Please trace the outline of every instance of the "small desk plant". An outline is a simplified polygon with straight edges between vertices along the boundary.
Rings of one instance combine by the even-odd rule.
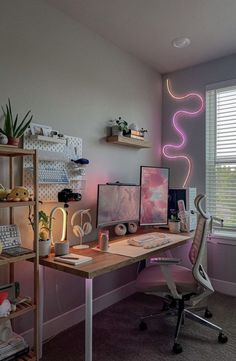
[[[45,212],[41,210],[38,214],[39,230],[39,256],[41,257],[45,257],[49,255],[50,251],[51,244],[51,240],[49,239],[50,225],[50,218]],[[28,218],[33,229],[34,231],[34,218],[32,214],[31,213],[31,207],[29,207],[29,214]]]
[[[12,113],[12,109],[10,99],[8,99],[8,104],[5,105],[6,108],[2,107],[4,123],[3,129],[0,129],[0,132],[8,138],[8,145],[18,146],[20,138],[21,138],[30,124],[33,117],[33,115],[30,116],[30,110],[29,110],[20,122],[18,119],[18,114],[14,117]]]
[[[169,230],[172,233],[179,233],[180,231],[180,219],[178,217],[178,212],[175,210],[170,210],[171,214],[171,217],[168,222]]]

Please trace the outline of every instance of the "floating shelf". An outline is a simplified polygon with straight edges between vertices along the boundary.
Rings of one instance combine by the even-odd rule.
[[[110,136],[108,137],[107,138],[107,142],[110,143],[122,145],[139,148],[151,148],[151,144],[149,141],[136,139],[122,136]]]

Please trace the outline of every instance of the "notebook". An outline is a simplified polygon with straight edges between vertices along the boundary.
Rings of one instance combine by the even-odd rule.
[[[74,265],[78,265],[86,263],[92,261],[92,257],[84,256],[72,253],[62,256],[58,256],[54,257],[54,261],[55,261],[68,264]]]

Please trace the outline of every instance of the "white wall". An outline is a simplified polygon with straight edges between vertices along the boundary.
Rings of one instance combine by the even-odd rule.
[[[48,124],[66,134],[81,137],[83,141],[83,156],[91,160],[87,171],[88,183],[86,191],[78,207],[91,207],[95,213],[97,184],[109,181],[139,182],[139,165],[160,165],[161,123],[161,77],[131,56],[85,28],[43,2],[35,0],[1,0],[0,5],[0,42],[1,46],[0,65],[0,103],[4,106],[9,96],[14,110],[22,114],[31,109],[36,123]],[[75,277],[47,270],[45,276],[46,285],[45,300],[45,319],[47,320],[76,306],[83,301],[83,284]],[[149,137],[154,146],[149,150],[128,148],[107,144],[103,139],[106,134],[106,122],[120,115],[131,123],[135,122],[149,130]],[[135,266],[108,276],[99,278],[95,285],[95,295],[110,290],[134,279],[135,275]],[[25,264],[22,273],[22,267],[17,267],[17,276],[21,281],[22,289],[26,294],[31,292],[28,285],[31,278],[31,265]],[[25,211],[24,217],[17,211],[19,223],[23,226],[22,239],[31,237]],[[1,161],[0,183],[6,181],[6,165]],[[1,223],[6,221],[6,214],[1,213]],[[22,318],[20,329],[27,328]],[[5,278],[5,272],[1,271],[1,278]]]

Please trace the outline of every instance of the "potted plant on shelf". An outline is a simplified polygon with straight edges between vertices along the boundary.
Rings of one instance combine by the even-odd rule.
[[[50,217],[43,211],[39,211],[39,256],[44,257],[49,255],[50,251],[51,244],[51,240],[49,239],[50,225]]]
[[[140,129],[139,130],[139,131],[144,138],[145,133],[149,132],[147,130],[147,129],[142,128]]]
[[[176,211],[174,211],[171,215],[171,217],[168,223],[169,229],[170,232],[173,233],[179,233],[180,231],[180,218],[179,220],[178,215]]]
[[[4,124],[3,129],[0,129],[0,133],[4,134],[8,139],[8,145],[12,145],[17,146],[19,145],[19,140],[23,135],[30,124],[33,117],[33,115],[31,115],[29,119],[30,112],[29,110],[23,118],[21,122],[18,119],[18,114],[16,114],[15,118],[13,117],[10,99],[8,99],[8,104],[6,104],[6,108],[2,107],[4,122]]]
[[[112,129],[112,133],[113,137],[115,135],[124,135],[122,134],[128,132],[128,125],[127,121],[123,120],[120,116],[117,120],[113,121]]]
[[[38,215],[39,229],[39,256],[42,257],[48,256],[50,252],[51,242],[49,238],[50,228],[50,217],[43,211],[39,211]],[[32,214],[32,207],[29,207],[29,213],[28,218],[31,226],[34,231],[34,217]]]

